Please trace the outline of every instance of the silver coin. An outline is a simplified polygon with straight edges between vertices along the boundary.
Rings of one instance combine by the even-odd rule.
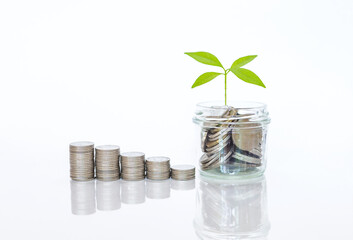
[[[102,145],[94,147],[97,149],[95,150],[102,151],[120,151],[120,147],[116,145]]]
[[[257,164],[261,164],[261,158],[256,158],[245,155],[238,152],[236,152],[233,154],[233,158],[234,158],[241,161],[249,163]]]
[[[235,131],[233,131],[232,136],[232,140],[235,146],[241,150],[251,152],[260,157],[262,156],[261,146],[263,133],[262,128],[257,128],[253,129],[242,129]]]
[[[122,159],[141,159],[141,158],[145,159],[145,154],[141,152],[125,152],[121,154]]]

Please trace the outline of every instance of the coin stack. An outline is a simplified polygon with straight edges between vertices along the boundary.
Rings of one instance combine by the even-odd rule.
[[[172,179],[176,180],[180,180],[184,181],[194,179],[195,177],[195,167],[191,165],[175,165],[171,167],[171,175]]]
[[[79,181],[85,181],[90,180],[94,178],[94,143],[92,142],[87,142],[83,141],[81,142],[77,142],[71,143],[69,148],[70,150],[70,175],[71,179]]]
[[[127,180],[143,180],[145,177],[145,157],[144,153],[138,152],[127,152],[121,154],[121,175],[122,179]]]
[[[146,175],[148,179],[155,180],[162,180],[169,179],[170,177],[170,159],[167,157],[157,156],[159,157],[150,157],[146,159]]]
[[[120,147],[115,145],[101,145],[103,146],[98,146],[94,149],[96,149],[96,176],[98,180],[105,181],[111,181],[118,180],[120,177],[119,160],[120,151]]]

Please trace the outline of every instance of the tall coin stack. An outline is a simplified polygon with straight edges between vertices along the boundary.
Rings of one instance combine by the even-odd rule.
[[[88,142],[82,141],[84,142],[77,142],[71,143],[69,148],[70,150],[70,175],[71,179],[78,181],[85,181],[89,180],[94,179],[94,143],[92,142]]]
[[[192,165],[173,165],[171,169],[171,175],[172,179],[177,180],[185,181],[194,179],[195,177],[195,167]]]
[[[103,146],[98,146],[94,149],[96,149],[96,176],[98,180],[105,181],[111,181],[118,180],[120,177],[119,160],[120,151],[120,147],[115,145],[101,145]]]
[[[121,154],[121,175],[122,179],[127,180],[143,180],[145,177],[145,157],[144,153],[138,152],[127,152]]]
[[[170,177],[170,159],[167,157],[150,157],[146,159],[146,175],[148,179],[155,180],[162,180],[169,179]]]

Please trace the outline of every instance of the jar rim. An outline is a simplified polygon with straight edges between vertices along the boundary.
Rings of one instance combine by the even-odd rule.
[[[216,109],[232,107],[239,109],[262,109],[266,109],[267,107],[268,106],[264,103],[252,101],[231,101],[226,105],[221,101],[204,101],[206,102],[201,102],[195,105],[198,107],[203,108]]]
[[[196,111],[193,120],[195,123],[210,124],[216,128],[223,128],[225,125],[229,127],[236,128],[257,128],[261,127],[270,123],[270,119],[267,110],[267,105],[263,103],[259,102],[245,101],[232,101],[227,105],[220,101],[212,101],[208,102],[201,102],[196,105]],[[230,116],[222,116],[224,112],[228,111],[231,107],[237,110],[237,114]],[[239,112],[243,112],[239,114]]]

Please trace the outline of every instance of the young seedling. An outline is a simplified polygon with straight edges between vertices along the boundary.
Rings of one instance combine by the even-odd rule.
[[[228,69],[225,69],[217,58],[217,57],[210,53],[206,52],[186,52],[186,54],[193,58],[197,61],[204,64],[215,66],[219,67],[223,69],[224,73],[212,72],[207,72],[199,76],[196,80],[192,86],[192,88],[202,85],[212,80],[220,75],[224,75],[225,83],[225,105],[227,105],[227,74],[230,72],[234,73],[238,78],[248,83],[254,84],[262,87],[267,88],[266,87],[258,76],[253,72],[249,70],[242,67],[257,57],[257,55],[253,55],[242,57],[233,62],[232,66]]]

